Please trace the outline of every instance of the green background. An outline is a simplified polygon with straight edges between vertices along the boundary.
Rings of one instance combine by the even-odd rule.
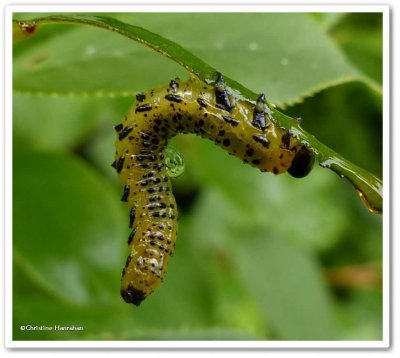
[[[13,65],[13,340],[197,340],[382,340],[382,218],[368,212],[351,186],[334,174],[317,166],[309,176],[299,180],[286,175],[276,176],[246,166],[211,143],[191,135],[175,137],[171,145],[185,157],[186,170],[173,184],[180,214],[178,242],[165,281],[139,308],[125,304],[119,296],[120,274],[127,255],[128,208],[119,201],[121,189],[112,166],[115,136],[113,129],[132,104],[136,92],[163,85],[176,76],[187,78],[184,69],[156,53],[114,33],[82,26],[46,26],[33,39],[15,44]],[[271,14],[110,14],[121,20],[144,27],[178,43],[227,75],[256,91],[266,93],[268,99],[293,116],[302,116],[305,129],[353,162],[382,177],[382,14]],[[21,331],[19,326],[28,325],[83,325],[82,332]],[[35,17],[39,14],[14,14],[19,19]]]

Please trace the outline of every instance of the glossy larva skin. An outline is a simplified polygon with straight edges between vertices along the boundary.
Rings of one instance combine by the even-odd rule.
[[[162,282],[171,255],[175,246],[178,215],[175,201],[164,163],[163,151],[169,138],[179,133],[194,133],[213,141],[231,154],[263,171],[268,171],[277,174],[285,172],[289,169],[296,154],[302,148],[297,141],[272,123],[266,114],[262,117],[262,102],[255,104],[238,99],[227,98],[226,93],[221,94],[222,86],[209,86],[194,78],[184,82],[177,80],[171,82],[169,86],[138,95],[136,103],[125,117],[121,125],[116,126],[118,137],[116,144],[116,160],[113,165],[119,173],[123,189],[122,200],[127,202],[131,209],[130,224],[132,231],[129,240],[131,252],[123,272],[121,294],[125,301],[138,305]],[[229,104],[224,106],[218,103],[221,99]]]

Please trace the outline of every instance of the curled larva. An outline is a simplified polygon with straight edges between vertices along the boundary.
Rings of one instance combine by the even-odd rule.
[[[226,90],[223,78],[220,73],[214,86],[208,85],[194,77],[185,82],[173,79],[168,86],[136,95],[137,101],[125,117],[122,123],[115,126],[118,138],[116,142],[116,157],[113,165],[119,174],[123,189],[121,200],[127,202],[130,208],[129,223],[131,231],[127,242],[131,250],[122,273],[121,295],[126,302],[138,305],[162,282],[170,258],[175,246],[178,216],[176,204],[164,162],[164,152],[168,139],[179,133],[194,133],[215,142],[231,154],[263,171],[279,174],[287,171],[295,177],[303,177],[311,170],[313,162],[313,154],[301,145],[288,133],[274,125],[270,118],[270,112],[266,104],[264,95],[260,95],[255,104],[229,95]]]

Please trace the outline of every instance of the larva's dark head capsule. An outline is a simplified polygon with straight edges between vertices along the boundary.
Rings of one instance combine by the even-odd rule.
[[[124,300],[127,303],[131,303],[137,306],[141,305],[140,304],[146,297],[145,293],[140,290],[136,289],[130,285],[125,289],[121,289],[121,296]]]
[[[296,154],[289,169],[288,168],[288,173],[292,176],[296,178],[302,178],[308,175],[313,167],[314,162],[315,158],[314,154],[308,149],[304,145]]]

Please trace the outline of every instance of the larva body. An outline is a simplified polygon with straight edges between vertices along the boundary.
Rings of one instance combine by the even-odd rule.
[[[171,82],[169,86],[137,95],[137,101],[125,117],[123,122],[115,127],[118,134],[116,145],[116,158],[113,164],[119,174],[123,189],[122,200],[127,202],[130,208],[130,225],[132,232],[128,241],[131,251],[123,271],[121,294],[125,301],[137,305],[160,284],[175,246],[178,219],[176,204],[171,188],[171,183],[166,171],[163,152],[166,146],[168,139],[179,133],[194,133],[213,141],[231,154],[263,171],[267,171],[278,174],[288,171],[294,176],[300,177],[308,173],[312,165],[312,155],[285,131],[275,126],[269,119],[269,110],[264,103],[265,99],[261,95],[256,104],[229,96],[225,90],[221,75],[214,86],[207,85],[196,78],[192,78],[185,82],[177,80]]]

